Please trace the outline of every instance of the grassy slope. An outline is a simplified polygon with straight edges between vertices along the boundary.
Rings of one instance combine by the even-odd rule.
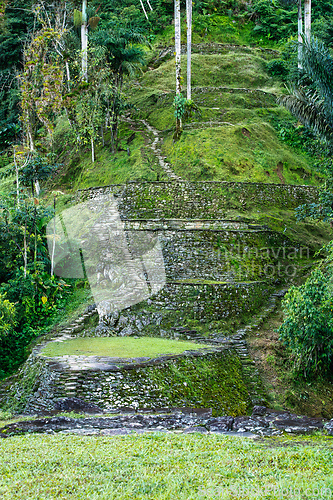
[[[224,498],[229,499],[242,498],[246,499],[311,498],[331,498],[329,493],[333,491],[333,471],[332,438],[316,437],[292,438],[288,437],[264,439],[257,441],[237,437],[163,434],[154,433],[150,435],[137,435],[121,437],[94,436],[88,437],[65,435],[42,436],[28,435],[0,440],[0,492],[2,500],[43,499],[86,499],[97,500],[128,499],[191,500]]]
[[[146,146],[152,138],[139,120],[145,118],[160,131],[164,139],[164,151],[176,172],[184,178],[192,180],[257,180],[265,182],[279,182],[309,184],[318,184],[318,178],[310,172],[311,158],[280,141],[273,125],[279,122],[289,122],[293,120],[286,111],[276,105],[275,94],[281,91],[278,82],[268,76],[265,67],[266,61],[279,56],[276,51],[247,46],[254,40],[250,35],[251,25],[239,26],[227,18],[213,16],[207,30],[201,18],[194,22],[194,43],[199,44],[193,47],[193,100],[201,108],[201,119],[194,117],[186,126],[180,141],[174,144],[172,140],[174,121],[172,104],[174,95],[174,63],[169,55],[158,58],[161,51],[172,44],[173,27],[168,28],[157,40],[153,51],[149,53],[147,70],[140,79],[130,84],[129,91],[131,100],[136,106],[132,117],[136,119],[135,123],[124,122],[120,123],[121,150],[113,157],[107,147],[97,146],[97,162],[92,166],[89,150],[75,151],[68,134],[68,128],[64,119],[60,119],[55,134],[56,147],[63,164],[53,186],[64,192],[84,187],[125,182],[129,180],[147,180],[166,179],[153,154]],[[265,215],[257,210],[245,213],[247,217],[281,231],[293,239],[318,247],[329,237],[327,227],[301,224],[295,228],[295,217],[289,212],[277,211],[273,206]],[[84,309],[85,303],[62,312],[62,325],[68,322],[65,314],[78,312]],[[1,182],[0,189],[7,192],[13,188],[13,178]],[[58,209],[65,208],[66,196],[58,196]],[[237,217],[238,213],[229,212],[227,217]],[[215,42],[226,44],[234,43],[238,46],[219,45]],[[183,75],[186,66],[182,57]],[[127,142],[134,132],[135,136],[131,142]],[[265,41],[260,41],[261,46],[265,46]]]
[[[147,72],[140,82],[141,88],[132,91],[132,98],[136,105],[138,117],[148,119],[151,124],[164,133],[164,152],[176,173],[187,180],[229,180],[315,184],[319,181],[310,171],[311,160],[307,155],[288,146],[279,139],[274,124],[291,121],[290,115],[276,104],[276,94],[282,92],[275,81],[266,74],[265,63],[277,55],[256,49],[216,46],[212,48],[220,53],[213,54],[193,53],[193,102],[199,106],[201,113],[200,119],[193,117],[190,123],[184,125],[184,132],[179,141],[174,144],[173,133],[174,120],[172,105],[174,94],[174,60],[165,61],[157,68]],[[182,61],[183,71],[187,67],[184,55]]]
[[[95,165],[91,163],[89,148],[77,150],[68,137],[68,130],[65,119],[60,120],[55,132],[55,148],[63,165],[54,184],[63,190],[139,180],[149,181],[167,179],[166,175],[159,165],[156,157],[148,147],[152,137],[140,120],[145,119],[160,131],[163,137],[163,152],[177,174],[187,180],[245,180],[280,183],[318,184],[319,178],[311,172],[312,159],[300,150],[296,150],[281,141],[274,126],[278,123],[293,122],[292,116],[276,104],[276,95],[282,92],[282,88],[278,81],[268,76],[265,64],[280,55],[278,51],[253,46],[252,24],[241,25],[226,17],[216,15],[209,18],[201,16],[194,20],[192,78],[193,93],[192,98],[201,111],[201,118],[194,117],[184,127],[184,133],[177,143],[172,142],[175,123],[173,105],[175,81],[172,43],[173,27],[169,27],[156,40],[152,50],[147,52],[147,66],[143,75],[125,86],[125,92],[135,107],[131,113],[132,122],[122,120],[120,127],[120,149],[113,157],[107,146],[97,145]],[[186,61],[183,55],[182,62],[184,90],[186,83]],[[261,45],[270,45],[270,41],[260,40]],[[183,28],[183,43],[186,32]],[[106,136],[106,144],[110,138]]]

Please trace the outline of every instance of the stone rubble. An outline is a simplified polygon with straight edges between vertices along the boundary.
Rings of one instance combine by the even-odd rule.
[[[162,409],[157,413],[153,413],[148,410],[139,413],[129,409],[125,409],[114,415],[101,416],[95,415],[76,418],[65,416],[56,416],[12,423],[7,425],[0,429],[0,437],[8,437],[28,433],[72,433],[82,435],[126,435],[132,433],[161,432],[201,433],[206,434],[210,433],[232,435],[248,437],[281,435],[285,432],[291,435],[310,434],[316,431],[326,431],[329,435],[333,435],[333,419],[325,423],[320,419],[293,414],[288,411],[280,411],[272,410],[262,406],[255,406],[251,416],[244,416],[234,417],[228,416],[212,417],[211,409],[178,408],[174,409]],[[100,410],[84,402],[77,399],[68,399],[58,403],[58,409],[69,408]]]

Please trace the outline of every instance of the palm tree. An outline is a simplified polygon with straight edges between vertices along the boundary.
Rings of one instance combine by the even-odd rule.
[[[327,141],[333,141],[333,81],[332,77],[333,71],[333,59],[328,50],[322,42],[314,38],[308,39],[304,36],[303,45],[303,50],[302,65],[304,74],[304,78],[295,86],[290,91],[289,95],[282,96],[278,101],[284,106],[305,126],[312,129],[314,132]]]
[[[302,12],[302,0],[298,0],[298,50],[298,67],[301,71],[302,67],[302,47],[303,37],[302,39],[303,33]]]
[[[186,0],[186,7],[187,29],[187,99],[191,101],[191,54],[192,32],[192,0]]]
[[[311,33],[311,0],[304,0],[304,32],[305,38],[309,41],[310,41]]]
[[[81,33],[81,39],[82,61],[82,75],[84,81],[88,81],[88,52],[87,54],[88,46],[88,34],[87,11],[87,0],[82,0],[82,10]]]

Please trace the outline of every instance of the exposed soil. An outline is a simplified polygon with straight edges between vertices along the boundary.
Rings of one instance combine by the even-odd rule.
[[[281,181],[282,184],[286,184],[285,179],[283,175],[283,163],[281,162],[279,162],[275,171],[277,174],[277,175]]]

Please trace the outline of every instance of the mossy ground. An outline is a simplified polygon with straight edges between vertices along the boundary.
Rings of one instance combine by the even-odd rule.
[[[121,437],[54,435],[28,435],[0,440],[0,492],[2,500],[43,499],[84,499],[104,500],[121,499],[198,500],[233,499],[237,498],[250,499],[266,498],[272,500],[283,498],[331,498],[333,487],[333,471],[332,438],[318,436],[269,438],[256,441],[250,439],[217,435],[183,435],[154,433],[149,435],[133,435]]]
[[[251,46],[258,45],[269,48],[278,48],[278,44],[269,38],[258,36],[254,30],[255,23],[241,18],[233,18],[233,15],[228,16],[216,14],[204,15],[196,13],[193,17],[192,22],[192,39],[194,44],[201,43],[209,43],[213,42],[228,44],[246,45]],[[157,36],[155,41],[159,44],[170,45],[174,42],[174,28],[172,24],[166,28]],[[181,20],[181,40],[182,44],[186,44],[186,21],[185,16]]]
[[[188,350],[199,349],[204,346],[191,342],[173,340],[149,337],[134,338],[110,337],[100,337],[98,338],[80,338],[58,342],[49,343],[41,352],[42,355],[50,357],[68,355],[101,356],[107,356],[121,358],[146,357],[154,357],[164,354],[178,354]]]

